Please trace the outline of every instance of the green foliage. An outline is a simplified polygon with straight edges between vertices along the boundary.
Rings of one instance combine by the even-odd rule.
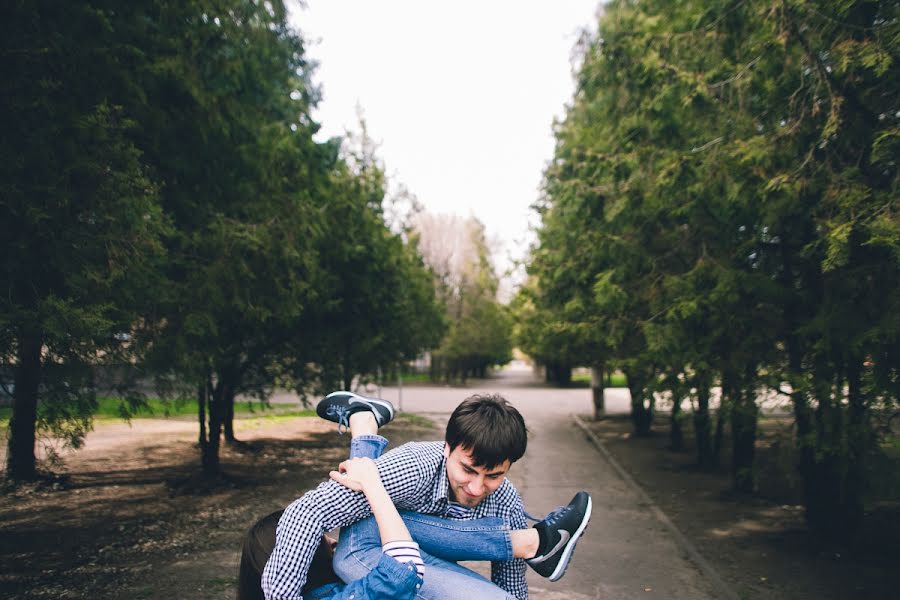
[[[7,244],[0,309],[0,366],[15,379],[16,398],[11,423],[9,474],[20,479],[34,476],[34,438],[48,431],[78,445],[98,408],[92,372],[100,364],[133,365],[134,378],[156,374],[169,397],[197,396],[206,417],[200,428],[205,468],[216,471],[220,429],[228,430],[235,396],[243,392],[263,399],[278,382],[334,384],[337,369],[345,382],[413,357],[439,340],[443,326],[431,279],[412,240],[388,230],[381,207],[385,179],[372,154],[339,156],[340,140],[317,144],[312,137],[318,128],[310,114],[318,95],[300,36],[288,28],[284,2],[139,1],[122,4],[98,0],[75,3],[13,3],[2,19],[4,95],[0,103],[4,135],[0,147],[0,229]],[[147,406],[135,391],[116,410],[125,417]]]
[[[500,304],[497,298],[499,281],[490,260],[489,251],[483,225],[475,219],[422,214],[418,218],[416,225],[418,238],[425,249],[423,255],[432,272],[438,297],[442,303],[447,331],[439,345],[432,353],[431,378],[437,379],[465,381],[469,376],[484,377],[490,367],[507,363],[512,359],[512,318],[507,307]]]
[[[628,374],[633,398],[657,391],[699,390],[695,402],[699,423],[709,423],[706,389],[720,382],[735,439],[735,486],[751,489],[757,389],[790,386],[798,428],[799,465],[806,485],[810,525],[828,535],[828,523],[842,521],[834,536],[848,535],[861,516],[862,464],[869,452],[868,411],[887,397],[897,397],[899,332],[895,316],[899,294],[896,143],[900,17],[897,2],[705,2],[618,2],[606,4],[596,35],[583,44],[575,97],[556,130],[556,155],[545,173],[544,197],[538,207],[542,222],[529,270],[532,279],[519,298],[519,344],[541,360],[619,367]]]
[[[374,146],[362,122],[359,137],[348,139],[342,147],[342,158],[332,169],[325,188],[324,220],[316,237],[317,265],[322,275],[317,287],[321,301],[309,306],[307,313],[292,325],[289,358],[292,376],[298,388],[309,387],[323,393],[337,388],[350,389],[356,381],[372,379],[438,344],[443,330],[443,324],[431,277],[418,252],[415,238],[391,231],[386,222],[383,210],[386,188],[384,169],[374,152]]]
[[[0,228],[6,247],[2,278],[4,290],[0,304],[0,361],[15,371],[15,405],[21,420],[13,416],[8,461],[10,475],[28,478],[34,475],[33,449],[34,427],[62,436],[75,445],[88,427],[95,402],[89,387],[89,364],[119,360],[129,351],[114,336],[129,331],[149,307],[144,291],[159,282],[159,265],[164,256],[163,240],[170,230],[159,201],[158,187],[144,154],[134,139],[139,127],[125,106],[122,89],[130,75],[120,59],[130,55],[130,46],[111,25],[103,7],[82,3],[53,6],[43,3],[18,3],[5,12],[2,25],[4,94],[0,106],[4,135],[0,144]]]

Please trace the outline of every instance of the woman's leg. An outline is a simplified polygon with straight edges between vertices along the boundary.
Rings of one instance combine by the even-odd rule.
[[[367,457],[373,460],[377,459],[382,453],[389,441],[382,436],[375,434],[356,435],[351,439],[350,448],[350,458],[361,457]]]
[[[504,591],[480,575],[455,563],[436,557],[422,550],[421,554],[426,566],[426,574],[423,585],[417,596],[422,599],[465,600],[506,600],[511,597]],[[356,523],[342,532],[335,554],[333,564],[335,572],[345,581],[350,581],[364,577],[377,565],[382,555],[379,533],[374,519],[370,518]],[[421,518],[415,526],[422,527]],[[466,535],[476,535],[473,531]]]
[[[420,513],[401,511],[401,515],[413,539],[418,543],[421,550],[436,557],[449,561],[473,560],[478,561],[506,561],[514,558],[513,543],[509,527],[498,517],[487,517],[469,520],[452,520]]]
[[[512,533],[499,517],[488,517],[463,521],[446,519],[436,516],[404,511],[400,513],[412,537],[419,545],[421,551],[439,559],[456,562],[464,560],[487,561],[503,561],[515,558]],[[381,543],[378,531],[373,518],[369,517],[347,528],[347,535],[342,530],[341,541],[356,529],[352,550],[345,547],[336,553],[335,564],[350,554],[371,550],[381,553]],[[373,560],[378,556],[373,553]]]

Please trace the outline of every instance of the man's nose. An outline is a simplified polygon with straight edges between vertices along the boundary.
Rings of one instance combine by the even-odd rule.
[[[484,476],[477,476],[471,480],[468,486],[468,490],[470,494],[475,495],[479,495],[483,493],[484,489]]]

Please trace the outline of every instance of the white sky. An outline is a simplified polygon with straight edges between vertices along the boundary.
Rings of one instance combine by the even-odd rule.
[[[306,9],[292,9],[292,22],[308,42],[308,57],[320,62],[313,81],[322,87],[324,97],[313,116],[322,124],[321,140],[357,128],[356,105],[362,106],[370,136],[380,143],[378,153],[393,180],[406,185],[430,212],[475,215],[486,227],[488,236],[494,243],[496,261],[501,270],[510,266],[510,258],[524,258],[531,238],[528,225],[536,220],[530,205],[537,199],[543,166],[552,158],[554,143],[551,128],[554,117],[560,117],[573,92],[570,58],[581,28],[594,28],[597,0],[457,0],[453,2],[417,0],[306,0]]]

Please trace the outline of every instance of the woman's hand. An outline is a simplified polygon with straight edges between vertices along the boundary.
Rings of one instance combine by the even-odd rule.
[[[379,533],[383,545],[389,542],[401,540],[411,540],[410,534],[405,524],[384,487],[379,475],[376,463],[371,458],[353,458],[343,462],[338,466],[338,470],[329,472],[331,479],[352,490],[363,493],[367,499],[373,515],[378,525]]]
[[[331,471],[329,474],[331,479],[352,490],[360,492],[370,491],[376,486],[380,486],[381,482],[377,467],[373,459],[357,457],[345,461],[339,464],[337,471]]]

